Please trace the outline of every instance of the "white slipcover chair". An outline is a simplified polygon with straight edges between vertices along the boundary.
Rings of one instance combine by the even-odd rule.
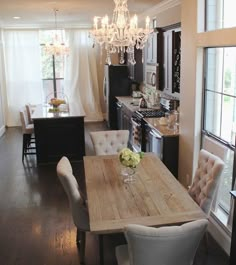
[[[224,162],[220,158],[213,154],[201,148],[199,155],[198,164],[193,181],[193,182],[188,191],[190,195],[207,215],[209,215],[213,200],[219,186],[222,172],[224,167]]]
[[[125,234],[128,244],[129,245],[123,245],[116,247],[116,256],[118,265],[173,265],[181,264],[182,265],[192,265],[197,248],[202,237],[208,225],[208,220],[198,220],[178,226],[170,226],[155,228],[132,224],[127,226],[125,229]]]
[[[123,148],[127,147],[129,135],[129,131],[127,130],[112,130],[108,131],[102,131],[90,132],[90,134],[96,155],[110,155],[119,153]]]
[[[89,223],[89,218],[87,209],[84,201],[80,193],[78,184],[76,178],[74,177],[71,165],[67,157],[63,156],[58,163],[56,168],[57,174],[64,189],[68,197],[71,210],[74,223],[77,229],[77,233],[76,240],[77,246],[80,252],[80,263],[84,263],[85,250],[86,238],[86,232],[90,230]]]

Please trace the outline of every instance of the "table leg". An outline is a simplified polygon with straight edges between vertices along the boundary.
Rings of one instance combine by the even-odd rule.
[[[100,265],[104,265],[104,259],[103,244],[103,235],[99,235],[99,253]]]

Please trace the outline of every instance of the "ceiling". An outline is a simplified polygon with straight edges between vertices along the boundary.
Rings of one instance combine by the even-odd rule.
[[[59,0],[55,1],[41,0],[0,0],[0,27],[5,28],[30,28],[34,27],[45,28],[53,28],[55,24],[54,8],[58,9],[57,20],[58,27],[92,27],[93,16],[103,16],[107,14],[111,17],[114,6],[113,0]],[[140,14],[164,0],[128,0],[128,7],[131,15],[135,13]],[[19,19],[14,19],[15,16],[22,17]]]

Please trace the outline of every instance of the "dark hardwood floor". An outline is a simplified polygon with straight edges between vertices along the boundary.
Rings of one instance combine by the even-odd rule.
[[[35,158],[33,157],[27,159],[23,165],[21,160],[22,140],[21,128],[9,128],[5,134],[0,138],[0,265],[70,265],[79,264],[79,258],[75,242],[76,230],[72,220],[66,195],[56,175],[55,165],[47,165],[37,167]],[[210,240],[208,255],[203,245],[200,246],[196,258],[195,265],[205,264],[210,265],[224,265],[228,264],[228,258],[211,237]],[[105,259],[105,265],[115,265],[114,249],[115,245],[123,243],[124,239],[122,235],[106,236],[104,241]],[[86,265],[92,265],[98,264],[98,241],[95,235],[88,233],[86,247]],[[104,123],[88,123],[85,128],[86,136],[86,155],[94,154],[88,131],[101,130],[105,129]],[[84,187],[83,172],[83,166],[82,162],[72,163],[72,165],[76,176],[81,186]]]

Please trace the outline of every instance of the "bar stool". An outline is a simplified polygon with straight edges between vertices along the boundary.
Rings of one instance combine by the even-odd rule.
[[[29,123],[27,115],[27,111],[26,108],[23,108],[20,112],[20,116],[22,127],[23,138],[22,153],[22,161],[24,161],[24,157],[27,155],[35,155],[36,153],[36,145],[34,135],[33,137],[34,131],[34,125]]]
[[[27,104],[25,106],[27,115],[28,121],[29,124],[33,124],[33,121],[31,116],[34,111],[35,105]]]

